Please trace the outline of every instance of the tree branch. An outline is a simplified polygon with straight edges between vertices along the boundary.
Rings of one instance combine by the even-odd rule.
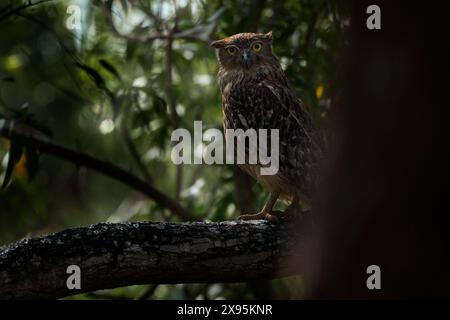
[[[144,44],[152,42],[158,39],[172,41],[176,39],[192,41],[197,41],[209,44],[212,40],[211,36],[215,28],[217,21],[218,15],[209,21],[205,25],[201,25],[185,30],[176,32],[164,33],[158,32],[146,35],[126,34],[122,33],[115,25],[113,17],[112,6],[112,1],[106,1],[104,5],[106,17],[113,33],[117,37],[125,39],[131,42]]]
[[[187,221],[199,220],[178,203],[159,190],[138,177],[107,161],[101,160],[80,152],[56,144],[43,137],[28,131],[18,129],[14,127],[14,122],[9,120],[5,120],[4,124],[0,126],[0,136],[9,139],[18,139],[26,144],[30,144],[42,152],[65,160],[80,166],[86,167],[123,183],[136,190],[141,192],[153,200],[161,206],[168,209],[181,218]]]
[[[266,221],[250,221],[207,223],[196,222],[179,224],[162,222],[156,223],[149,222],[110,224],[102,223],[85,227],[71,229],[39,238],[21,240],[11,245],[0,248],[0,299],[28,299],[33,298],[54,299],[91,291],[138,284],[159,283],[197,283],[244,282],[260,279],[269,279],[297,274],[299,270],[298,249],[299,240],[288,226],[295,225],[291,223],[271,224]],[[67,267],[74,264],[81,268],[81,290],[67,290],[66,281],[70,275],[66,274]]]

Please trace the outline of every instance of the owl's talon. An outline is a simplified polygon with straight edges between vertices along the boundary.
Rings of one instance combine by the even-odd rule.
[[[266,220],[272,223],[277,223],[278,221],[278,217],[270,213],[263,211],[256,214],[250,214],[242,215],[237,218],[239,220]]]
[[[266,213],[265,217],[264,215],[264,220],[268,220],[266,221],[273,223],[278,223],[279,221],[278,217],[275,215],[268,213]]]

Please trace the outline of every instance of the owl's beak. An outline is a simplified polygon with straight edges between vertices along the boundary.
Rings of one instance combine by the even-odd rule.
[[[249,59],[250,57],[248,52],[247,51],[243,51],[242,56],[242,63],[247,69],[249,65]]]

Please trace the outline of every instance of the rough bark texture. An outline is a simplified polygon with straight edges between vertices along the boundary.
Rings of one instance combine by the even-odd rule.
[[[264,221],[254,221],[240,222],[231,222],[207,223],[197,222],[176,224],[163,222],[157,223],[146,222],[113,224],[102,223],[84,227],[71,229],[39,238],[21,240],[11,245],[0,248],[0,299],[28,299],[32,298],[53,299],[90,291],[137,284],[156,283],[233,282],[249,281],[259,279],[268,279],[296,274],[299,270],[297,255],[299,254],[298,239],[287,229],[294,223],[270,224]],[[81,290],[68,290],[66,284],[67,279],[70,275],[66,274],[67,267],[74,264],[81,268]]]

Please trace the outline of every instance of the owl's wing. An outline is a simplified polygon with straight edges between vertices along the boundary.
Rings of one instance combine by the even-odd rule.
[[[290,86],[286,84],[282,86],[278,84],[274,84],[269,82],[264,81],[258,84],[262,95],[266,97],[265,102],[266,105],[270,103],[276,108],[280,108],[279,112],[288,114],[289,119],[296,123],[296,129],[301,130],[303,135],[312,143],[316,140],[311,136],[316,130],[311,118],[306,109],[303,103],[295,94]]]
[[[314,180],[317,173],[318,158],[323,157],[323,147],[320,134],[313,122],[311,117],[300,99],[298,99],[293,89],[286,82],[285,85],[263,81],[257,85],[258,96],[263,97],[263,110],[272,110],[276,114],[275,118],[267,119],[272,122],[272,126],[277,126],[280,130],[280,157],[286,156],[285,161],[281,160],[290,177],[300,177],[310,183]]]
[[[314,126],[310,116],[289,85],[268,82],[263,80],[257,83],[235,85],[228,93],[223,95],[224,122],[225,128],[256,129],[269,129],[268,135],[271,136],[270,129],[279,129],[279,151],[280,169],[279,176],[293,183],[298,182],[308,184],[313,180],[315,163],[315,154],[316,145],[315,136],[317,131]]]

